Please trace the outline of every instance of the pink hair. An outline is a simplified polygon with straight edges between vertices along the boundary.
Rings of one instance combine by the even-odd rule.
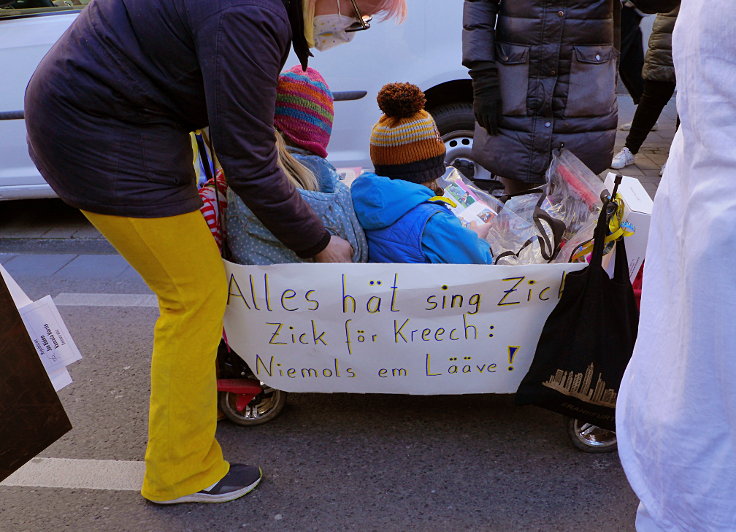
[[[406,0],[382,0],[378,3],[379,11],[382,15],[382,20],[386,20],[391,18],[395,18],[400,22],[404,20],[407,14]]]
[[[372,0],[377,7],[377,13],[381,13],[381,20],[386,20],[391,18],[395,18],[400,22],[404,20],[407,14],[406,0]],[[316,0],[305,0],[305,5],[312,6],[318,1]]]

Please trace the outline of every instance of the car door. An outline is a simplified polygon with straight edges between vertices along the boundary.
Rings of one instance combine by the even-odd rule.
[[[75,5],[70,2],[51,6],[51,0],[18,0],[0,7],[0,70],[3,80],[0,84],[0,168],[0,200],[55,197],[54,193],[38,172],[28,155],[23,109],[24,92],[29,79],[41,59],[76,17],[82,5]],[[44,3],[44,7],[35,7]]]

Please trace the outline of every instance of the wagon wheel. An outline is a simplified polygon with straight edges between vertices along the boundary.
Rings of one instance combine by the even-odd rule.
[[[243,426],[250,426],[262,424],[270,421],[277,417],[281,412],[286,404],[287,396],[287,392],[271,388],[262,383],[262,392],[257,395],[248,403],[242,405],[242,398],[239,402],[239,394],[231,392],[221,392],[219,400],[220,404],[220,408],[227,418],[234,423]]]
[[[606,453],[615,451],[617,448],[617,441],[615,432],[607,430],[592,424],[581,421],[575,418],[565,418],[564,422],[568,435],[573,446],[584,452],[593,453]]]

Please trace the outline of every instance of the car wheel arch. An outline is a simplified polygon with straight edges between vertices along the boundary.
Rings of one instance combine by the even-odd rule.
[[[472,103],[473,98],[472,91],[472,83],[470,79],[460,79],[448,81],[431,87],[424,91],[427,102],[425,107],[431,113],[433,109],[447,105],[462,103]]]

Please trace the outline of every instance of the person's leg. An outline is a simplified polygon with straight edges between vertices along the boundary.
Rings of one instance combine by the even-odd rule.
[[[638,104],[643,92],[643,80],[641,74],[644,62],[642,35],[640,27],[641,17],[633,8],[623,7],[621,13],[621,52],[619,62],[619,75],[622,82],[631,96],[634,103]]]
[[[217,399],[215,367],[216,352],[222,333],[222,322],[227,298],[226,275],[216,244],[200,211],[177,216],[151,219],[118,217],[83,212],[86,216],[143,278],[159,300],[160,315],[155,327],[151,374],[151,389],[146,471],[141,494],[151,501],[167,501],[202,490],[219,481],[228,473],[229,467],[215,438],[217,411]]]
[[[659,81],[645,80],[644,85],[644,92],[638,106],[637,106],[631,128],[626,140],[625,145],[632,154],[637,154],[641,146],[659,117],[662,111],[673,95],[675,88],[675,83]]]

